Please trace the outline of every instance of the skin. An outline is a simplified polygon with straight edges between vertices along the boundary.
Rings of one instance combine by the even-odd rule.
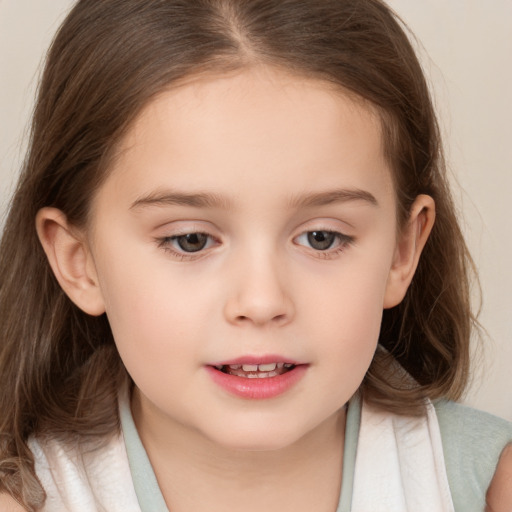
[[[38,232],[60,285],[77,305],[90,314],[107,313],[121,358],[136,384],[132,405],[134,419],[168,506],[177,512],[188,510],[216,512],[239,500],[247,511],[266,509],[333,511],[340,491],[346,403],[360,385],[376,348],[383,309],[399,304],[405,294],[434,221],[434,203],[428,195],[416,198],[408,224],[399,233],[391,171],[383,154],[379,120],[370,108],[322,82],[294,77],[272,68],[254,67],[229,76],[201,78],[161,94],[146,107],[124,139],[111,172],[94,199],[88,229],[80,232],[68,224],[63,213],[47,207],[37,215]],[[234,396],[213,383],[206,366],[246,355],[259,356],[273,353],[308,365],[303,378],[286,393],[259,401]],[[186,253],[174,238],[189,233],[207,233],[207,245],[196,253]],[[310,245],[307,234],[313,231],[337,232],[333,246],[324,251]],[[213,195],[216,204],[177,203],[175,193]],[[329,202],[311,204],[313,195],[331,193]],[[310,205],[295,204],[307,195]]]
[[[23,512],[26,510],[21,504],[8,494],[0,494],[0,510],[3,512]]]
[[[486,498],[486,512],[512,512],[512,445],[508,445],[504,450],[502,454],[496,471],[487,493]]]

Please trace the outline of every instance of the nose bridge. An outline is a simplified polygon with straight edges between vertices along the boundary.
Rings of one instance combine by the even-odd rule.
[[[288,322],[293,316],[293,303],[286,285],[287,278],[284,264],[277,248],[252,239],[252,243],[248,244],[232,257],[237,259],[233,264],[231,293],[226,302],[225,312],[228,321],[237,323],[244,322],[249,322],[260,325],[270,322],[283,324]]]

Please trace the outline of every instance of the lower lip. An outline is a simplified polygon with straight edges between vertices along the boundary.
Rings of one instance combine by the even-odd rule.
[[[267,399],[279,396],[292,388],[305,375],[308,365],[298,365],[291,370],[283,374],[272,377],[264,378],[248,378],[231,375],[220,371],[208,365],[206,368],[214,382],[226,391],[233,395],[248,399]]]

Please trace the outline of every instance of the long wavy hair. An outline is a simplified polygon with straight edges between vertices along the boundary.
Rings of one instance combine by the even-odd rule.
[[[34,219],[40,207],[53,206],[63,211],[71,224],[85,226],[92,197],[105,178],[117,144],[140,111],[156,95],[174,83],[201,73],[232,71],[256,63],[274,65],[297,75],[331,82],[372,104],[381,118],[385,152],[392,169],[397,198],[399,227],[407,220],[410,207],[417,194],[428,194],[435,199],[437,219],[409,291],[400,305],[383,313],[380,346],[360,388],[366,401],[401,414],[420,414],[426,398],[460,398],[468,377],[468,344],[475,320],[471,312],[469,290],[472,265],[457,219],[448,184],[438,126],[424,75],[401,22],[381,0],[108,0],[96,1],[79,0],[66,18],[48,53],[35,108],[29,149],[7,219],[0,248],[0,489],[10,493],[31,512],[41,507],[46,496],[34,473],[33,458],[26,442],[31,435],[50,435],[67,443],[86,438],[100,440],[119,431],[116,392],[127,377],[105,315],[92,318],[74,306],[57,284],[37,237]],[[391,361],[396,360],[414,379],[414,383],[404,380]]]

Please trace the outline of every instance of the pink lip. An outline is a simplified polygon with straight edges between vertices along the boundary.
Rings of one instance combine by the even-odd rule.
[[[305,364],[300,364],[283,374],[272,377],[264,378],[253,378],[251,379],[228,374],[218,370],[214,367],[226,364],[267,364],[273,362],[288,362],[295,364],[285,358],[265,357],[251,358],[243,357],[231,361],[205,367],[213,382],[229,393],[236,396],[247,399],[268,399],[276,397],[285,393],[298,383],[305,374],[309,365]]]

